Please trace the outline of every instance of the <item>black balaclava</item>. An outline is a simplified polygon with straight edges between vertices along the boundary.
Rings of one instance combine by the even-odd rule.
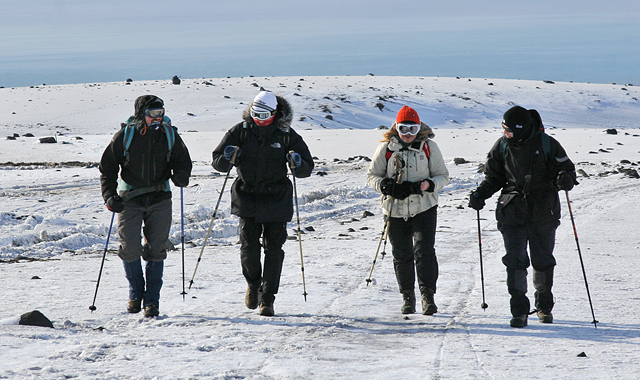
[[[505,139],[510,143],[520,143],[526,140],[530,135],[533,128],[533,121],[530,111],[520,106],[514,106],[505,112],[502,123],[513,132],[513,137]]]

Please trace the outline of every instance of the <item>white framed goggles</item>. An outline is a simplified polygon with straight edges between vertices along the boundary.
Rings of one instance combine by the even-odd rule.
[[[145,115],[151,118],[161,118],[163,117],[165,113],[165,109],[163,108],[155,108],[151,109],[146,109],[145,111]]]
[[[266,120],[270,118],[274,115],[275,111],[270,111],[261,109],[257,110],[252,107],[251,106],[250,112],[250,116],[255,119],[263,121],[264,120]]]
[[[398,131],[401,135],[416,135],[420,130],[420,124],[412,123],[398,123],[397,122],[396,127]]]

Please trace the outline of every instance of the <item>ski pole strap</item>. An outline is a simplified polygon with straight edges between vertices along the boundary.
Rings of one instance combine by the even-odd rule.
[[[134,189],[127,192],[121,196],[124,203],[140,195],[146,194],[148,193],[161,191],[165,191],[167,186],[163,182],[163,184],[150,187],[146,187]]]

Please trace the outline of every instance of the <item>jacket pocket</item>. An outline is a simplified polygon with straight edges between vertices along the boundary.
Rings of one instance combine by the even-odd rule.
[[[508,193],[504,193],[500,195],[496,209],[496,218],[497,222],[508,225],[519,225],[524,224],[527,211],[527,200],[519,192],[510,192]]]

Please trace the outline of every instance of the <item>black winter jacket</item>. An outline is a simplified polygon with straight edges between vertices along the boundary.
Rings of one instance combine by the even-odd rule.
[[[172,149],[171,156],[167,162],[168,148],[168,140],[162,128],[158,129],[147,128],[143,136],[140,131],[144,129],[144,122],[136,123],[135,132],[129,148],[130,159],[125,166],[123,135],[124,137],[124,128],[115,133],[114,137],[103,153],[99,167],[101,174],[101,185],[102,197],[106,200],[117,193],[117,184],[119,171],[122,179],[134,189],[163,185],[174,173],[184,170],[190,175],[192,168],[192,162],[187,148],[174,127],[175,142]],[[137,196],[132,200],[144,206],[153,204],[165,199],[171,198],[171,192],[163,191],[158,191]]]
[[[497,221],[504,224],[513,225],[528,223],[544,223],[557,222],[560,218],[560,203],[556,182],[559,172],[566,172],[573,176],[574,182],[576,177],[574,165],[558,141],[550,136],[550,157],[545,157],[541,139],[541,132],[537,129],[532,132],[530,137],[522,143],[506,143],[506,148],[501,149],[502,141],[507,141],[504,136],[498,140],[490,150],[484,169],[485,178],[479,186],[475,193],[480,198],[487,199],[499,190],[502,190],[496,210]]]
[[[241,153],[236,162],[238,176],[231,187],[232,214],[245,218],[255,218],[256,223],[279,222],[290,222],[293,215],[293,187],[291,181],[287,178],[288,168],[286,156],[289,151],[296,151],[302,157],[302,164],[294,170],[297,178],[309,177],[314,166],[313,159],[303,138],[290,127],[293,114],[289,103],[283,98],[278,96],[278,108],[273,124],[263,127],[256,125],[250,116],[248,107],[243,114],[243,122],[238,123],[228,131],[212,153],[213,160],[212,165],[217,171],[228,172],[231,168],[230,162],[223,157],[224,147],[231,145],[241,147]],[[242,131],[246,125],[246,131]]]

